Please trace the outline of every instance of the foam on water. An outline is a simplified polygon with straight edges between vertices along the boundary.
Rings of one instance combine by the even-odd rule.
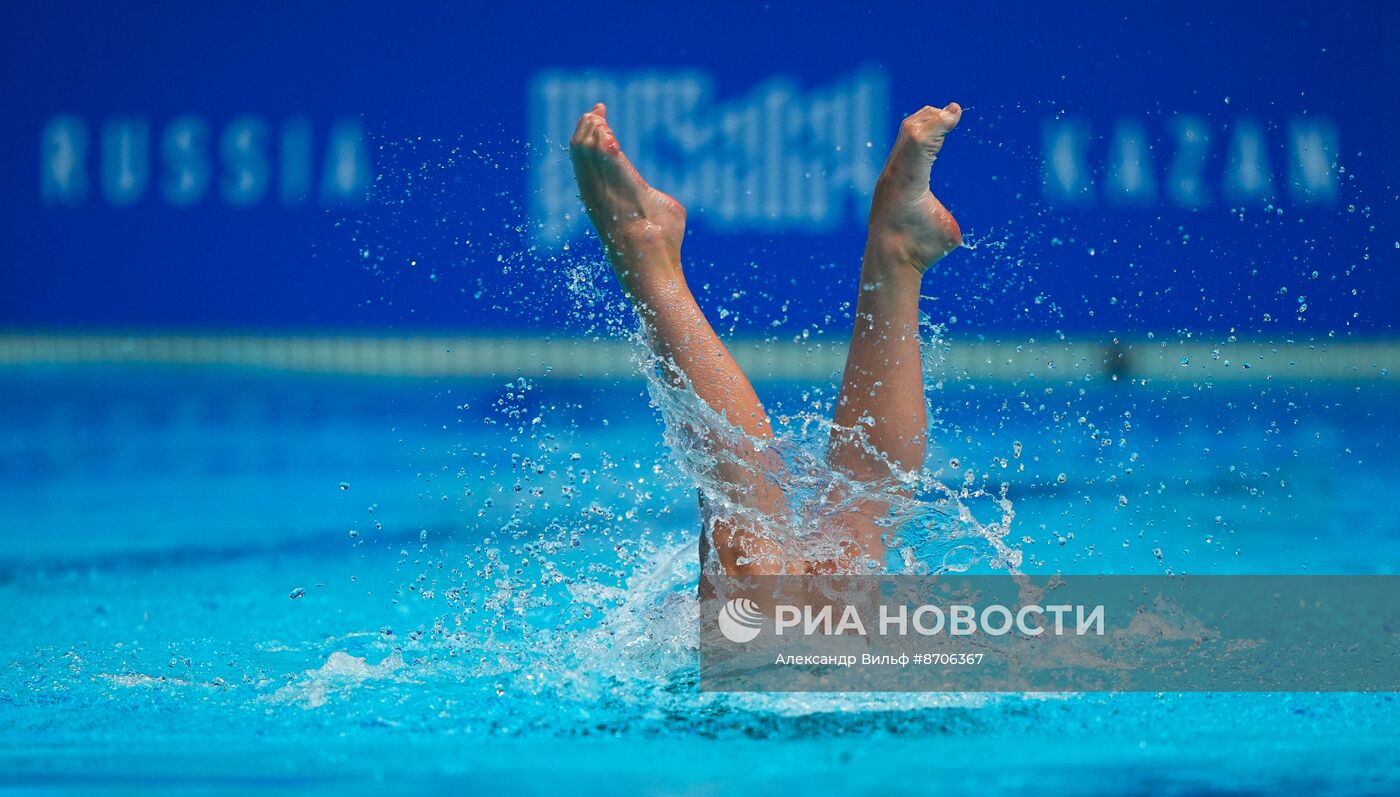
[[[307,670],[302,679],[283,687],[264,699],[269,702],[302,704],[307,708],[316,708],[324,705],[335,694],[344,695],[367,681],[389,678],[405,667],[402,657],[396,652],[390,654],[377,664],[371,665],[366,658],[353,656],[343,651],[334,651],[320,668]]]

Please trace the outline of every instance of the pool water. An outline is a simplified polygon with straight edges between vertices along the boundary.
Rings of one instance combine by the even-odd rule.
[[[24,792],[195,790],[213,793],[404,790],[632,794],[994,792],[1040,787],[1084,793],[1308,790],[1385,793],[1400,790],[1400,709],[1393,694],[895,695],[722,695],[698,692],[695,497],[667,453],[644,383],[406,380],[127,366],[15,368],[0,371],[0,571],[0,790]],[[1388,383],[1099,384],[949,383],[938,391],[931,467],[1007,483],[1016,516],[1007,537],[1033,573],[1394,573],[1400,564],[1400,464],[1386,448],[1396,437],[1396,389]],[[803,404],[814,385],[759,385],[775,416]]]

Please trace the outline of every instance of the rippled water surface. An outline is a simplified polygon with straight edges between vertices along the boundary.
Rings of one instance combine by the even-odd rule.
[[[369,791],[377,783],[518,790],[562,784],[597,792],[717,793],[732,785],[773,793],[814,784],[865,794],[900,789],[1048,786],[1113,793],[1129,773],[1165,788],[1394,788],[1400,780],[1393,751],[1400,735],[1394,696],[1376,695],[715,695],[696,690],[696,513],[693,486],[665,449],[657,413],[642,382],[600,385],[505,380],[463,383],[312,378],[202,369],[97,371],[33,368],[0,375],[6,427],[0,435],[0,602],[8,622],[0,652],[0,782],[76,790],[120,783],[137,792],[157,784],[243,791],[251,781],[290,791],[326,784]],[[1102,430],[1115,423],[1111,449],[1080,424],[1008,411],[1032,389],[1024,385],[957,383],[943,386],[931,467],[993,485],[987,496],[966,499],[973,517],[998,522],[1003,481],[1015,514],[1004,536],[1029,572],[1390,573],[1400,561],[1393,459],[1395,390],[1384,385],[1092,386],[1072,399]],[[760,385],[776,415],[806,402],[817,385]],[[956,434],[975,422],[985,434]]]

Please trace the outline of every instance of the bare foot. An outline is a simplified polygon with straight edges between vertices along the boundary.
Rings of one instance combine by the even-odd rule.
[[[605,106],[600,103],[582,116],[570,141],[570,153],[581,198],[620,280],[630,290],[635,290],[656,277],[671,279],[680,278],[680,247],[684,232],[686,211],[675,199],[648,186],[621,150],[613,131],[607,123]]]
[[[869,239],[881,258],[897,265],[910,265],[921,274],[937,261],[963,243],[958,223],[930,190],[931,168],[948,132],[958,124],[962,110],[956,102],[942,108],[926,107],[905,119],[876,186],[869,222]]]

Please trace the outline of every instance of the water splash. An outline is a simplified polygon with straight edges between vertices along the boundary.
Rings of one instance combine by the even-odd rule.
[[[801,552],[794,559],[833,563],[857,573],[880,572],[922,574],[965,571],[979,562],[1015,573],[1021,562],[1020,552],[1006,542],[1015,515],[1006,483],[993,488],[978,482],[971,470],[958,474],[959,483],[945,484],[940,470],[892,468],[890,477],[875,481],[858,480],[830,463],[828,451],[834,429],[831,401],[775,417],[773,439],[754,438],[699,397],[684,373],[650,346],[642,329],[614,321],[606,325],[610,335],[623,335],[631,342],[635,366],[644,377],[651,402],[663,420],[665,441],[681,485],[697,492],[707,515],[705,534],[712,550],[721,544],[713,535],[716,519],[756,530],[760,539],[752,547]],[[844,518],[873,506],[886,509],[875,521],[886,555],[882,561],[844,556]],[[784,499],[778,511],[760,509],[735,497],[735,486],[721,474],[738,468],[772,484]],[[599,300],[616,315],[617,305],[600,296],[599,277],[606,267],[579,262],[569,274],[569,287],[581,309]],[[946,346],[942,328],[923,315],[924,366],[930,384]],[[998,518],[984,524],[975,517],[971,504],[989,501]],[[886,458],[860,432],[852,442],[878,461]]]
[[[474,410],[503,436],[501,451],[463,450],[475,462],[489,459],[487,483],[466,486],[479,532],[465,548],[423,537],[400,552],[400,595],[437,610],[436,618],[405,635],[372,635],[319,648],[322,664],[289,678],[263,700],[313,711],[331,711],[386,689],[401,696],[409,681],[430,692],[448,691],[459,704],[486,704],[472,719],[444,719],[500,733],[585,726],[685,731],[751,728],[756,716],[778,717],[979,705],[998,698],[975,695],[724,695],[699,692],[699,600],[701,524],[692,521],[697,493],[714,516],[747,519],[779,547],[800,550],[805,558],[838,558],[840,539],[831,533],[834,520],[862,504],[888,507],[876,524],[888,554],[880,561],[847,561],[855,572],[928,573],[964,571],[979,564],[1017,572],[1021,553],[1007,541],[1015,514],[1006,487],[938,467],[895,472],[880,482],[857,481],[827,462],[835,391],[813,387],[798,407],[773,407],[774,438],[753,439],[703,401],[651,348],[605,262],[561,255],[555,272],[568,312],[587,337],[628,346],[661,428],[608,432],[608,451],[578,446],[610,419],[581,420],[565,406],[541,401],[529,379],[514,378]],[[784,496],[780,512],[770,515],[736,500],[720,469],[746,463],[734,452],[758,452],[779,466],[765,473]],[[946,348],[943,330],[924,318],[925,368],[933,385]]]

